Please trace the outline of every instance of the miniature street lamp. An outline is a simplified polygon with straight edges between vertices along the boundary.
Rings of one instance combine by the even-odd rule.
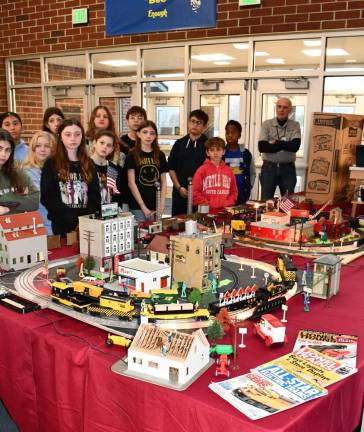
[[[239,329],[239,334],[241,334],[241,342],[238,346],[240,347],[238,348],[244,348],[247,346],[244,343],[243,338],[244,340],[244,334],[247,334],[247,328],[243,327],[242,327],[240,328]]]
[[[283,311],[283,320],[282,318],[281,322],[286,323],[287,321],[286,317],[286,313],[288,309],[288,306],[284,304],[282,304],[282,307],[281,307]]]
[[[255,268],[256,268],[253,264],[252,267],[252,272],[251,279],[252,279],[256,278],[255,273]]]

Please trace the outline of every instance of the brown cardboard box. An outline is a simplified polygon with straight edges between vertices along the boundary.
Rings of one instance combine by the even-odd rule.
[[[363,130],[364,119],[364,115],[333,114],[327,113],[314,113],[311,131],[311,136],[309,153],[308,170],[306,180],[306,197],[319,204],[325,203],[329,200],[336,202],[350,201],[352,198],[353,191],[350,185],[349,176],[349,167],[355,163],[355,146],[361,143]]]

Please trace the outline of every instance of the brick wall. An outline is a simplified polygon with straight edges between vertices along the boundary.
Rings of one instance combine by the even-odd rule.
[[[364,0],[262,0],[263,5],[239,8],[237,0],[217,0],[218,20],[216,28],[154,33],[112,37],[106,37],[104,31],[104,0],[2,0],[0,6],[0,111],[7,108],[5,80],[4,58],[8,56],[46,52],[67,51],[77,49],[102,47],[192,39],[240,36],[258,34],[287,33],[306,31],[313,31],[364,28]],[[89,6],[89,25],[85,27],[71,27],[71,9],[75,8]]]

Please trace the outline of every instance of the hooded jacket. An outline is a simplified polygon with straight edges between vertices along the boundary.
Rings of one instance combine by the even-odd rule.
[[[209,159],[206,159],[202,166],[197,170],[193,178],[193,205],[204,204],[209,204],[210,209],[215,209],[235,205],[238,193],[235,177],[230,167],[228,167],[222,160],[218,166],[214,165]]]

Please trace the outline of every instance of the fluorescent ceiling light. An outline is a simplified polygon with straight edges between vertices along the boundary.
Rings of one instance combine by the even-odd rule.
[[[249,43],[233,43],[233,47],[240,50],[249,49]]]
[[[235,58],[225,54],[216,53],[214,54],[209,54],[191,55],[192,59],[200,61],[209,62],[220,61],[235,60]]]
[[[228,65],[232,63],[228,61],[218,61],[216,62],[212,62],[216,65]]]
[[[261,57],[268,56],[269,54],[269,53],[262,51],[256,51],[254,55],[256,56],[254,57]]]
[[[170,77],[183,77],[184,75],[184,73],[173,73],[169,74],[165,73],[166,74],[156,74],[153,76],[159,78]]]
[[[321,46],[321,40],[317,39],[315,40],[303,40],[303,44],[308,47],[319,46]]]
[[[355,63],[358,61],[355,59],[346,59],[345,62],[348,63]]]
[[[326,49],[326,56],[345,56],[350,54],[345,50],[341,48],[330,48]],[[317,57],[321,56],[321,49],[317,48],[318,49],[307,49],[300,51],[307,56],[313,57]]]
[[[108,60],[100,61],[97,63],[101,64],[114,67],[120,67],[133,66],[137,65],[137,62],[132,61],[123,59],[118,59],[114,60]]]
[[[285,62],[283,58],[269,58],[265,60],[267,62],[265,63],[274,64],[284,64]]]
[[[345,50],[341,48],[327,48],[326,51],[326,55],[329,56],[345,56],[350,54]]]
[[[314,57],[320,57],[321,55],[321,49],[319,48],[315,49],[307,49],[301,50],[302,53],[307,56]]]
[[[332,72],[360,72],[364,71],[364,68],[362,67],[341,67],[343,68],[337,67],[329,67],[325,69],[327,70],[325,71]]]

